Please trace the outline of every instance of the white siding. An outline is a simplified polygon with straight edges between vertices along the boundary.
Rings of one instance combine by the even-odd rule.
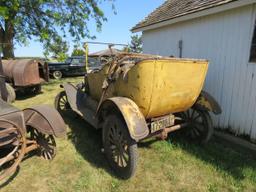
[[[249,53],[255,19],[255,5],[250,5],[217,14],[199,18],[157,29],[145,31],[143,33],[143,51],[146,53],[158,54],[168,56],[172,55],[179,56],[179,51],[178,44],[179,40],[183,40],[183,57],[208,59],[210,63],[208,74],[206,80],[204,89],[214,96],[220,104],[223,110],[222,114],[218,116],[213,116],[215,126],[222,128],[229,128],[237,134],[242,134],[251,135],[251,138],[256,139],[256,63],[249,63]]]

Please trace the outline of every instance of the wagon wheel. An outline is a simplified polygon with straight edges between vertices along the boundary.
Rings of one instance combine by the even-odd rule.
[[[59,113],[63,115],[66,112],[70,110],[71,110],[70,104],[69,104],[67,96],[65,91],[60,92],[56,97],[55,100],[55,107]]]
[[[185,112],[179,114],[178,116],[180,116],[183,122],[184,122],[188,123],[188,127],[187,125],[183,130],[185,134],[185,136],[194,141],[196,141],[202,144],[203,144],[207,143],[210,139],[213,133],[213,126],[211,118],[208,112],[209,111],[200,110],[195,108],[191,108]]]
[[[128,129],[123,119],[120,117],[116,115],[112,115],[108,116],[104,124],[103,129],[103,140],[104,150],[107,158],[111,166],[115,172],[120,178],[127,179],[133,176],[135,172],[137,163],[137,145],[135,141],[131,138],[128,132]]]
[[[31,140],[36,141],[37,145],[38,145],[38,149],[39,155],[40,156],[47,160],[51,160],[55,157],[56,153],[56,143],[54,138],[53,135],[50,135],[44,134],[33,128],[29,127],[29,131],[30,137]]]
[[[54,79],[58,79],[57,80],[61,79],[63,75],[61,71],[54,71],[52,75],[53,75]]]
[[[23,158],[25,153],[26,143],[26,139],[24,133],[24,131],[13,123],[9,121],[5,120],[0,120],[0,181],[13,173],[17,168],[19,164]]]

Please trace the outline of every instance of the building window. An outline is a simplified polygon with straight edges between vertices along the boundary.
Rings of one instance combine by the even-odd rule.
[[[256,62],[256,25],[255,23],[254,29],[252,41],[251,45],[250,56],[250,62]]]

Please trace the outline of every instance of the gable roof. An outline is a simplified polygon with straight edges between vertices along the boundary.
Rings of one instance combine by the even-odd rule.
[[[223,5],[233,2],[241,1],[245,2],[247,0],[166,0],[161,6],[156,9],[151,13],[143,20],[137,24],[132,28],[132,31],[140,31],[140,29],[146,27],[159,23],[169,20],[175,19],[186,15],[198,12]]]

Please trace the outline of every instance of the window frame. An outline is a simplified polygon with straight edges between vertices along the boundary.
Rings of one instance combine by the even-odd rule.
[[[249,55],[249,63],[256,63],[256,19],[253,26],[253,28],[252,35],[250,44]]]

